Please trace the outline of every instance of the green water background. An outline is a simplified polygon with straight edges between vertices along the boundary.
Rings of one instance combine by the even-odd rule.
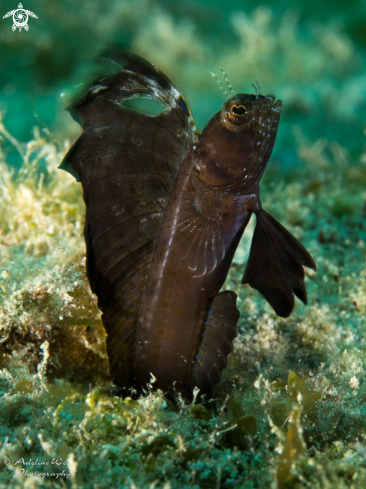
[[[97,65],[98,52],[107,46],[118,45],[144,56],[164,70],[187,99],[199,128],[203,128],[211,116],[220,109],[224,98],[209,71],[219,72],[218,65],[227,71],[235,91],[253,91],[251,83],[258,79],[264,93],[274,93],[284,101],[284,109],[274,156],[282,169],[299,163],[293,147],[293,126],[298,125],[311,140],[323,137],[339,142],[356,155],[362,151],[366,93],[366,5],[364,0],[319,2],[313,0],[264,2],[248,1],[151,1],[147,0],[102,2],[94,1],[79,3],[69,0],[58,2],[30,0],[23,7],[34,12],[39,19],[29,18],[29,31],[12,31],[12,18],[0,19],[0,106],[7,129],[20,141],[29,141],[33,125],[38,125],[51,132],[53,137],[61,141],[68,137],[72,140],[80,131],[64,110],[81,89],[80,85],[109,70],[109,64]],[[11,165],[19,166],[22,161],[11,144],[6,144],[6,159]],[[16,7],[16,1],[1,1],[1,16]]]
[[[67,487],[127,487],[143,489],[158,481],[157,487],[217,487],[220,481],[231,483],[253,473],[257,478],[236,487],[278,487],[273,476],[279,465],[278,441],[269,424],[268,414],[285,436],[293,399],[286,397],[289,370],[295,370],[311,391],[323,395],[309,418],[301,421],[308,452],[291,487],[332,487],[365,489],[366,329],[365,214],[366,158],[365,149],[366,41],[365,2],[336,1],[217,2],[128,1],[90,2],[31,0],[23,5],[39,17],[29,19],[29,31],[12,31],[12,19],[1,17],[18,5],[15,0],[1,1],[0,32],[0,108],[7,134],[0,123],[1,190],[0,195],[1,266],[0,437],[4,441],[0,453],[13,461],[25,455],[44,458],[50,442],[56,456],[77,460],[77,469]],[[255,290],[239,287],[255,223],[250,224],[238,249],[225,287],[237,292],[240,311],[239,336],[222,381],[217,387],[215,404],[202,407],[181,406],[179,412],[168,406],[160,393],[130,403],[101,390],[108,369],[103,328],[85,277],[83,230],[84,211],[80,188],[67,174],[56,169],[66,150],[82,131],[64,109],[95,78],[111,70],[110,63],[97,61],[99,50],[115,43],[152,61],[169,76],[186,98],[200,129],[226,100],[210,72],[220,75],[218,65],[226,70],[235,91],[253,91],[252,83],[258,80],[264,94],[274,93],[285,102],[275,149],[261,186],[263,206],[303,242],[318,264],[318,273],[307,275],[308,306],[296,302],[294,314],[287,321],[277,317]],[[254,417],[258,428],[253,441],[247,442],[245,425],[230,438],[224,433],[247,415]],[[12,469],[0,471],[0,487],[24,488],[26,480],[12,478]],[[21,168],[26,171],[10,174],[8,167]],[[79,440],[77,428],[82,422],[84,433]],[[38,171],[50,172],[48,182]],[[55,487],[50,480],[41,487]],[[39,168],[31,167],[39,157]]]

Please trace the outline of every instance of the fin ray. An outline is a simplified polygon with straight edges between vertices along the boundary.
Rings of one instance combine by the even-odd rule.
[[[236,294],[231,291],[223,291],[218,294],[212,299],[208,313],[201,343],[197,353],[197,357],[192,369],[189,388],[192,393],[194,387],[200,388],[200,393],[208,395],[212,392],[213,388],[221,378],[222,371],[227,365],[227,357],[232,352],[233,348],[232,342],[237,335],[237,330],[236,325],[240,315],[236,305]]]
[[[279,316],[288,318],[294,307],[294,294],[306,304],[307,299],[304,281],[305,274],[303,266],[316,269],[315,262],[307,251],[291,233],[287,230],[272,216],[264,210],[256,212],[257,221],[254,233],[248,261],[241,283],[248,284],[259,291]]]
[[[198,133],[192,117],[181,96],[166,76],[153,65],[133,54],[117,50],[110,50],[103,55],[121,67],[119,72],[95,82],[84,97],[70,107],[71,116],[83,126],[83,133],[66,155],[60,167],[76,176],[82,183],[87,210],[84,232],[87,251],[87,274],[93,291],[98,297],[98,305],[103,311],[103,322],[108,334],[107,345],[111,373],[115,383],[124,387],[133,386],[133,359],[137,325],[154,246],[159,234],[164,212],[180,166],[192,142]],[[154,98],[165,105],[165,110],[155,116],[147,116],[123,106],[123,101],[140,96]]]

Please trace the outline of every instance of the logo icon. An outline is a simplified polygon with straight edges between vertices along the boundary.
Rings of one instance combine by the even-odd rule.
[[[8,12],[5,16],[4,14],[3,19],[7,18],[8,17],[13,16],[13,23],[12,30],[15,31],[17,27],[18,27],[20,32],[23,27],[27,32],[29,30],[28,21],[28,16],[34,17],[34,18],[38,19],[38,18],[33,12],[24,9],[22,4],[20,3],[19,2],[18,9]]]

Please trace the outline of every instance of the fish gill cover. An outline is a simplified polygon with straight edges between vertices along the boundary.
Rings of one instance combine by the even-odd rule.
[[[238,487],[365,487],[365,327],[366,299],[365,244],[366,161],[365,140],[365,39],[360,26],[364,7],[337,5],[332,12],[312,2],[299,3],[295,11],[287,3],[231,8],[218,2],[213,4],[138,2],[121,1],[104,6],[97,1],[76,9],[75,3],[24,5],[39,16],[26,33],[13,32],[5,20],[0,31],[1,51],[1,185],[0,200],[1,256],[0,435],[0,487],[54,487],[59,479],[15,473],[27,461],[47,462],[57,458],[67,462],[64,483],[67,487],[229,487],[232,482]],[[172,405],[157,391],[136,400],[116,397],[109,378],[104,332],[99,313],[85,277],[85,251],[82,236],[84,210],[79,186],[70,175],[56,169],[79,130],[61,109],[74,100],[79,84],[105,72],[106,67],[95,68],[94,56],[107,43],[118,43],[155,63],[183,92],[201,129],[225,100],[209,72],[224,68],[236,92],[249,91],[253,81],[258,80],[264,92],[274,93],[285,103],[275,150],[260,189],[264,206],[310,249],[318,266],[317,275],[307,271],[308,307],[297,305],[291,319],[279,319],[256,292],[239,284],[249,251],[250,236],[243,239],[223,289],[235,290],[239,297],[239,333],[222,380],[210,402]],[[46,471],[40,462],[36,470]]]

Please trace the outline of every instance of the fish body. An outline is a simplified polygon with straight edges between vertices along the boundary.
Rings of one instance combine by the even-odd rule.
[[[155,386],[165,391],[176,391],[189,398],[195,388],[208,395],[212,393],[233,347],[239,313],[236,307],[236,293],[229,291],[219,292],[225,280],[236,249],[253,212],[258,216],[248,264],[242,282],[257,288],[280,315],[288,316],[294,307],[294,293],[306,303],[303,265],[316,268],[312,258],[297,240],[271,216],[262,209],[259,193],[259,183],[274,146],[282,105],[274,96],[238,94],[229,99],[200,134],[183,98],[166,77],[151,64],[129,53],[115,51],[106,55],[121,67],[119,74],[95,82],[83,99],[72,107],[71,114],[83,125],[84,133],[65,157],[62,167],[76,175],[82,183],[87,210],[84,233],[87,247],[87,273],[92,289],[97,295],[108,337],[107,344],[111,373],[115,383],[121,387],[143,389],[149,384],[151,373],[156,379]],[[158,117],[142,115],[123,106],[123,101],[139,95],[157,99],[167,107]]]
[[[204,332],[204,318],[208,310],[210,299],[218,293],[226,277],[236,248],[250,216],[249,211],[245,209],[241,200],[231,195],[220,195],[219,191],[204,196],[204,205],[209,205],[208,198],[217,204],[212,216],[200,215],[195,208],[200,202],[196,202],[197,193],[192,185],[192,158],[184,162],[170,201],[167,208],[161,232],[166,238],[160,239],[154,252],[141,313],[137,337],[136,354],[136,374],[138,383],[143,385],[148,381],[149,372],[153,373],[157,380],[157,386],[165,390],[175,382],[177,391],[186,392],[194,362],[198,357],[199,344]],[[239,219],[238,207],[241,211]]]
[[[136,375],[139,384],[147,384],[150,371],[157,379],[157,386],[165,390],[175,382],[177,390],[185,392],[189,389],[193,365],[200,362],[199,346],[204,330],[204,319],[211,298],[217,295],[227,275],[233,256],[253,210],[259,206],[259,180],[271,151],[256,144],[259,140],[264,146],[266,138],[256,138],[257,128],[263,118],[270,119],[275,130],[267,139],[271,148],[276,135],[281,105],[280,101],[272,108],[273,99],[242,94],[230,99],[222,111],[216,114],[193,143],[180,169],[175,186],[167,207],[158,242],[154,251],[137,334],[136,357]],[[250,113],[251,126],[237,134],[243,125],[226,124],[225,112],[235,106],[244,106]],[[238,116],[238,122],[242,122],[243,116]]]

